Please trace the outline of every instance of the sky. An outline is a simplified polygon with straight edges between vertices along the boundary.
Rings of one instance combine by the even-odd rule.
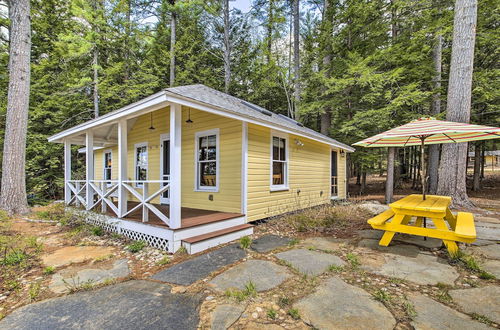
[[[232,8],[236,8],[240,10],[244,13],[248,12],[250,10],[251,6],[251,0],[230,0],[230,7]]]

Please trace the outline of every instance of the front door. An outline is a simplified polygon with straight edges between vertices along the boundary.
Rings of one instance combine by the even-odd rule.
[[[331,154],[331,197],[337,197],[338,195],[338,174],[337,163],[338,165],[337,156],[337,151],[332,151]]]
[[[162,134],[160,144],[161,148],[160,167],[160,180],[168,180],[170,173],[170,140],[168,134]],[[160,204],[169,204],[169,189],[160,195]]]

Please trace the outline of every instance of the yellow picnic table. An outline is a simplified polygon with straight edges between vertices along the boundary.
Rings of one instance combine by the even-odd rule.
[[[476,239],[476,233],[473,215],[467,212],[459,212],[455,217],[450,210],[451,197],[432,195],[427,195],[424,201],[422,195],[412,194],[390,204],[390,209],[368,220],[368,223],[375,229],[384,230],[385,232],[380,241],[379,245],[388,247],[396,232],[427,237],[442,239],[450,254],[454,255],[459,251],[456,242],[473,243]],[[430,218],[436,228],[427,228],[423,227],[425,218]],[[416,217],[416,220],[410,224],[411,219]]]

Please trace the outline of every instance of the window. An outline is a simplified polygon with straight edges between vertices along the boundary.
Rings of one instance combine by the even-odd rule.
[[[147,143],[135,144],[135,180],[139,181],[143,181],[147,180],[148,162],[148,148]],[[141,187],[144,185],[141,183],[136,183],[136,187]]]
[[[197,150],[196,157],[197,161],[196,176],[196,189],[204,191],[218,191],[218,151],[219,143],[218,139],[219,133],[219,129],[196,133],[196,140]]]
[[[271,150],[272,156],[272,161],[271,190],[284,190],[288,189],[287,184],[288,157],[287,144],[287,138],[284,136],[280,136],[272,135],[272,146]]]
[[[104,152],[104,164],[103,168],[104,168],[103,178],[105,181],[109,181],[112,180],[112,151],[110,150]],[[112,184],[110,183],[112,182],[107,182],[108,185]]]

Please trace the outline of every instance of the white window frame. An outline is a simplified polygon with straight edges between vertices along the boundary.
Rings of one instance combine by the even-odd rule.
[[[220,168],[220,132],[219,128],[209,130],[197,132],[195,134],[194,162],[195,166],[195,174],[194,191],[207,192],[219,192]],[[215,187],[201,186],[199,184],[199,157],[198,159],[199,151],[199,137],[214,135],[216,136],[216,183]]]
[[[272,130],[270,140],[270,191],[285,191],[289,190],[289,169],[290,165],[289,150],[289,134],[279,131]],[[273,138],[275,137],[285,139],[285,156],[286,158],[284,175],[285,173],[284,183],[279,185],[273,184]]]
[[[111,172],[111,176],[109,180],[111,181],[112,179],[113,158],[113,154],[112,149],[105,149],[107,150],[103,150],[103,180],[106,181],[109,179],[106,179],[106,154],[108,153],[110,154],[111,162],[111,169],[110,167]],[[107,182],[106,185],[108,186],[112,186],[112,184],[111,182]]]
[[[134,155],[133,153],[134,161],[134,180],[138,181],[137,172],[137,149],[142,147],[146,147],[146,157],[147,161],[146,166],[146,180],[148,180],[149,176],[149,155],[148,142],[142,142],[140,143],[134,144]],[[142,188],[144,184],[139,183],[135,183],[135,187],[138,188]]]

